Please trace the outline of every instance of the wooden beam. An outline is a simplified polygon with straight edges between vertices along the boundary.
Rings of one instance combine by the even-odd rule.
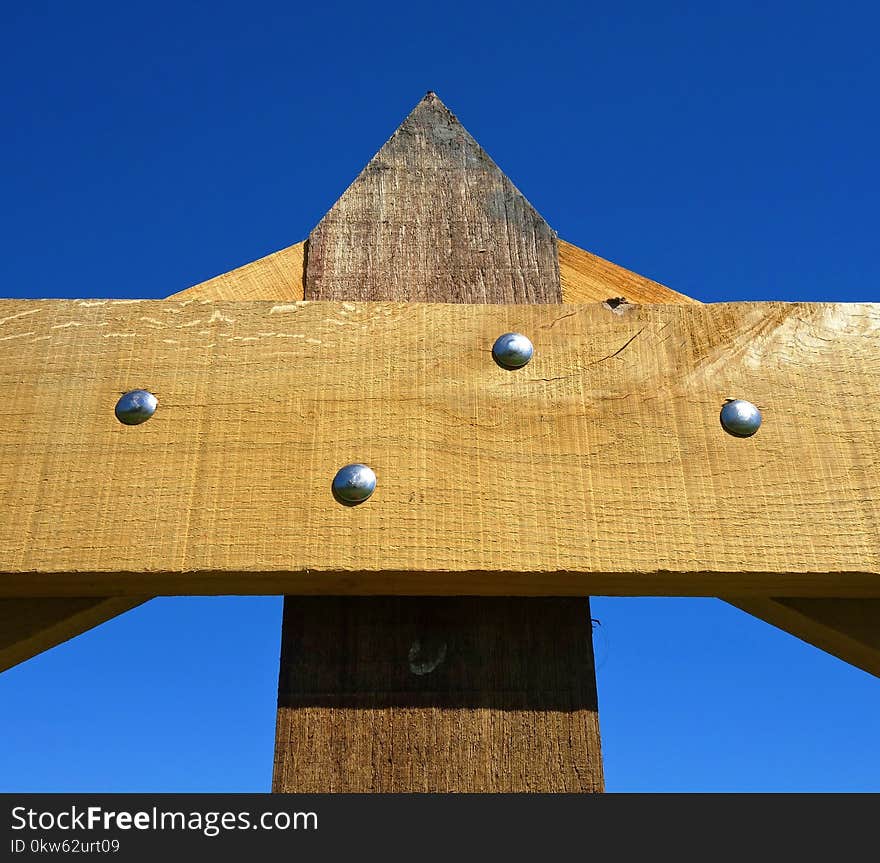
[[[105,622],[146,601],[148,597],[63,597],[49,599],[21,598],[0,600],[0,671],[5,670]],[[293,301],[303,299],[303,279],[305,242],[301,242],[171,295],[175,299],[230,300],[262,300]]]
[[[788,599],[761,598],[730,600],[741,609],[875,675],[880,667],[880,648],[870,639],[871,632],[880,632],[880,602],[806,598]],[[4,637],[0,649],[0,670],[8,668],[91,628],[141,602],[140,598],[98,597],[48,599],[17,598],[0,601],[0,616]],[[559,259],[564,301],[568,303],[597,301],[623,295],[630,303],[663,302],[697,302],[566,242],[558,240]],[[181,298],[279,300],[301,298],[304,243],[300,243],[171,296]],[[797,601],[797,612],[790,606]],[[849,620],[842,614],[849,611]]]
[[[727,599],[735,606],[873,675],[880,677],[880,599],[751,598]]]
[[[146,601],[139,597],[76,597],[72,598],[25,599],[15,598],[0,600],[0,671],[5,670],[31,657],[78,635]]]
[[[123,597],[63,597],[50,599],[21,598],[0,600],[0,672],[78,635],[140,604],[146,599]],[[305,242],[301,242],[171,295],[171,298],[244,301],[249,300],[293,301],[303,298],[303,285]],[[650,290],[654,283],[561,240],[558,244],[563,293],[565,302],[601,301],[615,291],[628,294],[633,302],[662,301],[664,290],[674,297],[682,297],[668,288]]]
[[[570,304],[601,302],[611,299],[624,298],[630,303],[642,304],[693,303],[699,302],[662,285],[562,240],[558,240],[558,250],[563,302]]]
[[[306,243],[302,241],[228,272],[171,295],[169,299],[181,300],[190,299],[217,301],[245,301],[254,300],[277,301],[294,301],[303,299],[303,281],[305,250]]]
[[[281,792],[302,791],[601,791],[603,786],[589,600],[560,598],[526,601],[507,598],[287,597],[285,603],[273,789]],[[305,277],[306,298],[465,302],[560,302],[561,295],[555,235],[440,101],[430,92],[311,234]],[[378,468],[384,460],[374,448],[388,429],[371,428],[356,399],[349,402],[348,425],[359,425],[346,460],[364,457]],[[437,503],[439,473],[408,490],[406,506],[421,520]],[[446,419],[432,429],[419,410],[407,412],[401,441],[438,432],[450,442],[460,434]],[[434,365],[433,381],[447,377],[432,343],[445,337],[435,332],[420,346],[418,364]],[[376,379],[415,370],[383,356],[370,374]],[[389,475],[401,469],[408,457],[401,451],[385,467]],[[407,540],[390,525],[383,545]],[[408,307],[404,318],[420,317],[422,311]],[[366,559],[348,551],[353,567]],[[469,507],[470,497],[459,497],[457,506]]]
[[[880,429],[877,419],[880,353],[872,347],[880,312],[874,305],[756,304],[637,306],[491,306],[382,304],[0,301],[0,454],[0,596],[141,595],[148,593],[436,593],[880,596],[880,556],[873,543],[880,505],[873,467]],[[336,467],[360,459],[379,471],[380,491],[367,505],[350,510],[336,506],[327,490]],[[745,441],[725,434],[718,423],[719,406],[730,396],[748,396],[765,411],[764,427]],[[512,329],[532,335],[536,358],[519,373],[502,371],[490,358],[494,337]],[[112,415],[117,396],[135,385],[154,390],[161,404],[155,417],[140,427],[121,426]]]
[[[94,627],[141,603],[145,599],[128,597],[63,597],[50,599],[30,598],[0,600],[3,640],[0,644],[0,670],[6,669]],[[295,301],[303,298],[304,284],[305,242],[301,242],[171,295],[175,299]],[[559,239],[558,254],[563,300],[568,303],[598,301],[624,294],[632,302],[669,302],[688,301],[686,297]]]
[[[860,599],[786,598],[752,597],[727,599],[735,606],[867,672],[880,676],[880,600]],[[697,301],[560,240],[559,255],[564,300],[568,303],[595,301],[612,297],[612,291],[633,303],[693,303]]]

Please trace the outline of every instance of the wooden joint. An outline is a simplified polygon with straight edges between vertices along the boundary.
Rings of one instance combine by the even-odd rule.
[[[0,596],[103,596],[205,593],[584,595],[880,596],[880,557],[874,540],[880,508],[874,461],[878,446],[878,355],[873,342],[880,311],[873,305],[747,304],[640,306],[508,306],[389,303],[274,303],[1,301],[0,306],[0,500]],[[336,468],[352,461],[368,462],[380,477],[377,493],[361,507],[341,507],[329,492]],[[764,411],[765,425],[748,441],[724,434],[717,415],[726,397],[747,397]],[[490,357],[495,336],[510,330],[527,333],[536,346],[533,362],[518,371],[501,370]],[[155,417],[139,427],[122,426],[112,410],[120,392],[136,387],[152,390],[160,401]]]

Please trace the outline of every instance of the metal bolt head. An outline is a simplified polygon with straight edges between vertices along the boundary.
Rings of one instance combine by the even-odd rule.
[[[505,333],[497,338],[493,346],[492,352],[495,360],[501,367],[512,370],[523,367],[531,360],[534,350],[532,342],[524,335],[517,333]]]
[[[138,389],[124,393],[119,399],[115,408],[116,418],[122,423],[128,425],[137,425],[145,422],[153,416],[158,404],[156,397],[146,390]]]
[[[356,463],[343,466],[335,475],[332,485],[333,494],[337,501],[348,506],[354,506],[367,500],[373,493],[376,487],[377,481],[375,472],[365,464]]]
[[[762,422],[762,416],[758,408],[750,402],[739,399],[730,399],[721,407],[720,420],[723,428],[730,434],[737,437],[748,437],[756,433]]]
[[[419,676],[423,676],[431,673],[443,663],[447,654],[447,643],[436,637],[413,640],[408,652],[408,661],[411,672]]]

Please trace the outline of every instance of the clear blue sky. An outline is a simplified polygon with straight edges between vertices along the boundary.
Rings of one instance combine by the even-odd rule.
[[[858,301],[880,300],[877,212],[880,141],[875,3],[460,3],[439,4],[233,3],[24,3],[7,6],[0,41],[2,214],[2,297],[161,297],[302,239],[427,89],[436,91],[563,238],[705,301],[784,299]],[[267,790],[270,784],[281,602],[280,598],[162,598],[0,676],[0,790]],[[880,790],[880,682],[716,600],[596,598],[597,656],[606,770],[609,790]]]

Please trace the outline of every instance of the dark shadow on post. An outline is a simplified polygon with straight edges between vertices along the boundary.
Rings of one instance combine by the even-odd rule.
[[[364,708],[407,707],[479,707],[506,710],[597,710],[597,702],[588,599],[517,597],[298,597],[285,600],[278,706],[289,708],[311,706]]]

